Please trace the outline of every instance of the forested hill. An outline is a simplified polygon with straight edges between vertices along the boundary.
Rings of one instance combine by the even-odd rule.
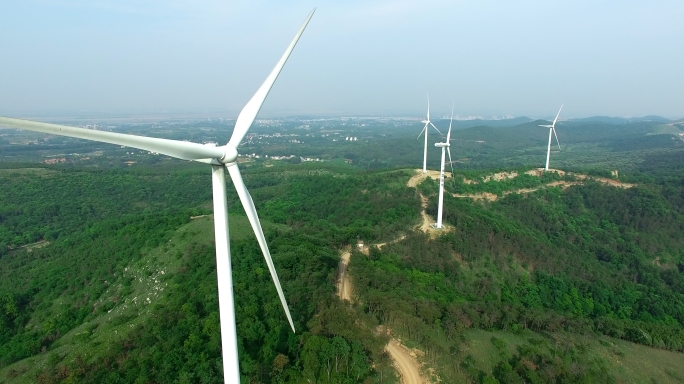
[[[210,383],[222,381],[212,220],[210,214],[210,174],[205,166],[181,165],[154,173],[147,169],[106,172],[68,167],[8,169],[2,170],[2,224],[11,246],[0,258],[0,381],[33,383],[74,382]],[[294,318],[297,334],[291,333],[256,242],[233,191],[229,192],[230,218],[241,370],[245,382],[299,382],[327,377],[349,381],[375,381],[395,375],[383,351],[385,339],[372,333],[372,326],[357,328],[359,317],[335,299],[334,286],[339,248],[359,238],[383,239],[411,227],[420,210],[420,200],[404,185],[407,171],[363,173],[344,166],[303,165],[245,171],[245,179],[259,210],[275,263]],[[38,239],[43,247],[17,248]]]
[[[589,181],[562,189],[558,187],[540,188],[533,192],[506,194],[499,188],[499,200],[481,203],[461,198],[445,198],[445,220],[452,227],[436,239],[417,232],[398,242],[370,251],[369,256],[353,254],[350,269],[356,291],[365,311],[424,348],[430,362],[441,369],[445,381],[508,382],[645,382],[659,376],[658,382],[680,382],[684,377],[684,235],[684,171],[680,166],[684,153],[673,156],[655,156],[642,166],[643,174],[634,176],[634,180],[652,181],[624,189]],[[640,355],[629,348],[616,348],[615,338],[678,353],[658,356],[659,362]],[[430,199],[428,213],[435,216],[437,183],[428,178],[419,190]],[[630,361],[647,359],[657,370],[621,366],[605,356],[616,355]],[[513,190],[533,187],[535,181],[521,177],[500,183]],[[458,188],[447,182],[447,191]],[[557,174],[546,183],[561,179]],[[487,330],[489,334],[478,333],[473,330]],[[556,354],[560,344],[563,355]]]
[[[335,163],[276,164],[267,168],[251,162],[243,173],[260,215],[298,333],[291,334],[257,245],[231,187],[229,199],[241,372],[244,382],[275,383],[399,382],[384,350],[388,338],[375,330],[382,324],[405,342],[426,352],[422,361],[446,382],[609,382],[634,381],[681,382],[684,377],[684,227],[684,152],[655,152],[619,178],[635,185],[624,189],[571,175],[523,176],[526,169],[508,169],[522,176],[485,184],[489,170],[459,172],[446,182],[445,223],[452,229],[431,237],[414,228],[420,222],[421,194],[428,198],[427,214],[435,216],[437,183],[429,178],[416,189],[405,186],[414,170],[367,171]],[[222,381],[212,223],[210,213],[210,173],[204,166],[180,163],[109,170],[72,166],[14,167],[0,170],[0,215],[4,253],[0,258],[0,381],[24,383],[96,382],[209,383]],[[340,249],[362,240],[370,244],[397,239],[405,238],[364,254],[353,251],[349,268],[356,304],[341,303],[333,293]],[[499,196],[491,203],[452,196],[466,193],[458,188],[476,188]],[[522,193],[505,193],[513,189],[535,190]],[[464,184],[463,179],[484,181],[478,184]],[[637,354],[648,366],[635,364]],[[24,247],[38,241],[42,247]]]

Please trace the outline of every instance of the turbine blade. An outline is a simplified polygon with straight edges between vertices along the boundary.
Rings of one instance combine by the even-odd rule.
[[[561,150],[560,146],[556,132],[555,128],[551,129],[553,130],[555,137],[559,148],[559,152]]]
[[[213,159],[221,159],[225,154],[224,149],[196,143],[118,133],[94,130],[47,123],[4,117],[0,117],[0,125],[2,125],[50,134],[65,136],[125,146],[163,154],[173,157],[186,160]]]
[[[294,333],[295,330],[289,309],[280,284],[276,270],[273,263],[259,219],[252,199],[245,185],[238,167],[236,163],[226,165],[232,180],[245,211],[256,236],[272,278],[285,313]]]
[[[268,94],[291,53],[305,29],[308,23],[315,11],[315,8],[307,17],[294,38],[274,68],[264,82],[242,110],[237,118],[233,134],[229,142],[233,147],[237,148],[254,121]]]
[[[452,110],[450,122],[449,128],[447,136],[447,143],[450,143],[450,135],[452,126],[453,116],[453,104],[452,106]]]
[[[450,147],[446,147],[449,158],[450,166],[452,170],[452,179],[454,176],[453,163],[450,152]]]
[[[425,126],[419,135],[418,134],[417,139],[420,138],[420,137],[426,130],[428,126],[427,122]]]
[[[429,92],[427,95],[428,106],[427,109],[427,121],[430,121],[430,115],[429,98]]]
[[[443,134],[439,131],[440,130],[436,128],[432,122],[429,122],[430,125],[436,130],[437,130],[437,132],[441,133],[439,134],[443,136]]]
[[[555,127],[555,124],[557,120],[562,109],[563,105],[562,104],[555,119],[554,120],[552,125]]]

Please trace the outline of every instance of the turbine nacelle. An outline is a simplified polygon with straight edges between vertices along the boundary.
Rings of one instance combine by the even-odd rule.
[[[236,147],[229,143],[223,146],[224,150],[224,156],[220,159],[217,160],[223,164],[227,164],[236,162],[238,157],[238,151]]]
[[[435,147],[442,148],[450,147],[450,144],[448,143],[435,143]]]

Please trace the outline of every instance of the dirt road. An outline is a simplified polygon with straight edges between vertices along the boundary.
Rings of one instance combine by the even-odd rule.
[[[391,338],[385,349],[394,362],[394,364],[400,375],[402,384],[418,384],[429,383],[429,380],[423,379],[421,375],[420,365],[416,359],[405,346],[403,346],[396,338]],[[352,302],[351,296],[352,288],[348,274],[348,268],[350,260],[350,250],[344,250],[341,254],[340,261],[338,265],[337,288],[338,296],[343,300]],[[434,179],[439,179],[439,172],[431,171],[426,174],[418,173],[409,180],[406,186],[415,187],[427,177],[431,177]],[[423,207],[421,214],[423,220],[421,229],[427,232],[432,229],[430,225],[433,221],[425,212],[428,203],[427,198],[421,195],[421,199]],[[384,245],[402,240],[406,236],[404,235],[387,243],[380,243],[374,245],[380,248]]]
[[[416,227],[422,231],[428,233],[434,236],[443,231],[434,228],[433,225],[435,222],[425,211],[428,205],[428,199],[420,193],[422,210],[421,213],[422,223]],[[428,177],[438,180],[440,175],[439,171],[428,171],[427,173],[423,174],[421,170],[416,170],[416,174],[410,178],[407,183],[407,187],[414,188]],[[450,173],[445,172],[445,177],[451,177]]]
[[[426,209],[428,204],[428,200],[424,195],[420,194],[422,210],[421,209],[422,225],[421,223],[420,229],[424,232],[428,232],[432,229],[432,225],[434,222],[426,213],[425,209]]]
[[[411,187],[414,188],[428,177],[429,177],[435,180],[439,180],[440,176],[440,171],[429,171],[426,173],[422,173],[422,170],[415,170],[416,174],[410,178],[407,183],[407,187]],[[451,177],[451,172],[445,172],[445,178]]]
[[[395,339],[391,339],[385,349],[388,353],[394,362],[394,364],[401,376],[401,384],[419,384],[428,383],[430,382],[422,379],[420,373],[420,367],[414,357],[409,352],[407,348],[402,345]]]
[[[389,343],[385,348],[392,359],[401,377],[402,384],[418,384],[429,383],[429,381],[421,379],[420,366],[415,357],[411,355],[407,348],[402,345],[398,340],[392,338]],[[342,252],[339,264],[337,287],[338,296],[343,300],[352,302],[351,295],[352,289],[347,271],[350,259],[350,251],[346,250]],[[385,245],[386,243],[376,245],[379,246]],[[400,241],[396,239],[390,242]]]
[[[378,243],[374,245],[380,249],[386,245],[398,242],[406,238],[406,235],[402,235],[402,236],[388,242],[382,243]]]
[[[338,265],[338,270],[337,289],[338,295],[342,300],[351,301],[351,286],[348,275],[347,271],[350,258],[350,251],[344,251],[341,256],[340,261]]]

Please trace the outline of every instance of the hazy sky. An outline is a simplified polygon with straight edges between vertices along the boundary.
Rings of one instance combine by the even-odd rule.
[[[444,116],[455,102],[455,113],[463,115],[522,115],[541,117],[554,115],[561,103],[565,103],[563,117],[580,117],[593,115],[634,116],[656,114],[672,118],[684,117],[684,1],[579,0],[565,1],[492,1],[390,0],[300,1],[82,0],[3,0],[0,4],[0,114],[16,116],[84,113],[212,113],[234,118],[268,74],[311,9],[318,9],[263,107],[261,116],[292,114],[425,114],[427,91],[430,95],[433,115]]]

